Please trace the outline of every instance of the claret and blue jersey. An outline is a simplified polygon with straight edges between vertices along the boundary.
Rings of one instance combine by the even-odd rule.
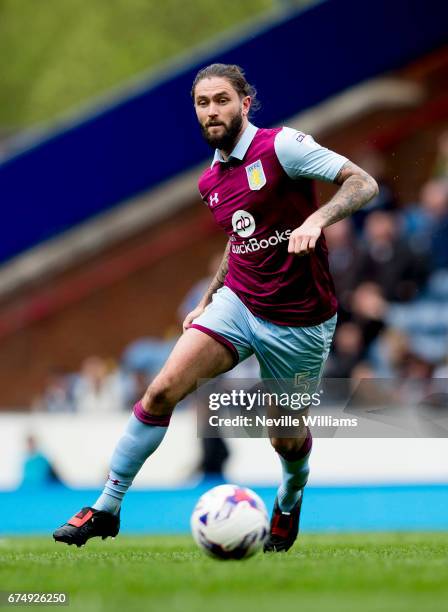
[[[310,326],[319,324],[336,314],[337,305],[333,283],[329,272],[327,252],[324,236],[319,239],[314,252],[307,256],[299,257],[287,251],[290,233],[317,209],[313,179],[333,181],[347,159],[317,144],[310,136],[289,128],[260,129],[249,124],[226,162],[218,149],[210,166],[199,179],[199,190],[219,226],[226,232],[230,240],[229,267],[225,283],[241,300],[254,315],[278,325],[291,326]]]

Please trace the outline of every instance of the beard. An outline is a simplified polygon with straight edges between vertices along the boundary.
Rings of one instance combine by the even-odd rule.
[[[210,135],[208,131],[210,124],[206,124],[206,126],[201,125],[201,129],[203,137],[212,148],[221,149],[225,151],[231,151],[234,147],[237,138],[241,130],[243,119],[242,113],[240,113],[235,115],[231,120],[228,126],[223,123],[211,123],[211,125],[219,125],[224,127],[224,133],[219,136]]]

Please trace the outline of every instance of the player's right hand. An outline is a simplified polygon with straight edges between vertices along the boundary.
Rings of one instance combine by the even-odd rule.
[[[308,255],[315,250],[316,243],[322,232],[322,228],[316,223],[312,223],[306,220],[302,225],[294,230],[290,235],[288,247],[288,253],[295,254],[299,256]]]
[[[189,328],[192,323],[194,319],[201,315],[204,310],[205,310],[205,306],[199,305],[196,308],[189,313],[187,315],[183,322],[183,330],[184,332]]]

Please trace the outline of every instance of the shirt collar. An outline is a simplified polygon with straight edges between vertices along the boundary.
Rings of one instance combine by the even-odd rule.
[[[250,123],[248,125],[239,140],[230,154],[228,161],[232,158],[243,160],[246,153],[249,147],[253,140],[258,129],[257,127]],[[216,161],[226,163],[226,161],[223,157],[219,149],[216,149],[211,166],[212,168]]]

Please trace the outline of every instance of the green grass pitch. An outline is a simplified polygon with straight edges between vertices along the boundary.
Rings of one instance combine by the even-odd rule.
[[[23,592],[67,592],[70,598],[69,607],[57,607],[72,611],[133,611],[152,610],[184,612],[241,610],[263,612],[279,610],[364,612],[393,610],[397,612],[447,611],[448,604],[448,533],[302,535],[290,553],[279,555],[258,555],[246,561],[216,561],[203,555],[188,536],[120,536],[116,540],[92,541],[80,549],[53,542],[50,538],[0,538],[0,590]]]

